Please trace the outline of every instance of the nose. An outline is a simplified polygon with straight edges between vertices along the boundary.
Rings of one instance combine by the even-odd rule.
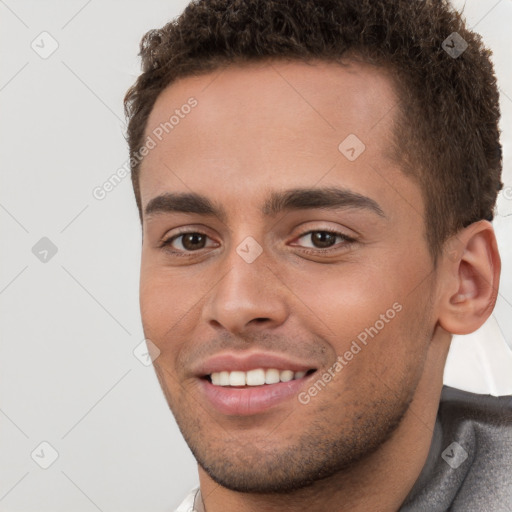
[[[289,313],[285,293],[286,288],[275,272],[271,270],[269,261],[262,255],[251,263],[246,262],[234,249],[225,262],[222,272],[223,276],[218,283],[212,290],[203,308],[204,319],[217,330],[224,329],[233,334],[242,335],[248,331],[276,328],[284,323]]]

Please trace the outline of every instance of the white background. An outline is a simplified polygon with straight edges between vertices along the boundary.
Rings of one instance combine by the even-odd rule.
[[[46,512],[171,511],[197,481],[195,464],[173,420],[151,367],[143,366],[132,352],[144,338],[138,308],[138,280],[141,238],[139,221],[129,176],[101,202],[93,197],[92,190],[106,181],[127,160],[122,98],[139,73],[138,44],[143,33],[166,23],[185,8],[186,1],[42,0],[0,0],[0,160],[1,164],[0,217],[2,241],[0,271],[0,511]],[[502,125],[505,156],[504,180],[509,193],[500,195],[495,226],[504,263],[498,306],[489,322],[476,335],[456,338],[448,360],[445,383],[475,392],[512,393],[512,213],[511,131],[512,111],[511,36],[512,0],[467,0],[465,12],[469,22],[492,49],[502,95]],[[51,56],[43,60],[30,46],[46,30],[59,46]],[[43,237],[49,238],[59,251],[45,263],[36,258],[31,248]],[[46,471],[30,457],[35,448],[41,462],[52,450],[38,445],[46,440],[60,455]]]

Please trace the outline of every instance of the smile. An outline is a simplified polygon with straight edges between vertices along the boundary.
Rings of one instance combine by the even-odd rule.
[[[316,370],[312,369],[305,371],[279,370],[275,368],[257,368],[252,370],[244,371],[237,370],[233,371],[226,370],[214,372],[199,379],[201,392],[208,405],[223,416],[249,416],[264,413],[279,405],[284,404],[297,397],[300,392],[306,387],[309,380],[314,377]]]
[[[229,371],[227,370],[213,373],[207,377],[213,385],[218,386],[241,387],[270,385],[282,382],[287,382],[303,378],[307,374],[315,370],[304,371],[280,370],[273,368],[266,369],[260,368],[247,371]]]

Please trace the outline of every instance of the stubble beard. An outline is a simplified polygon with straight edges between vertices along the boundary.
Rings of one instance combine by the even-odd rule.
[[[400,424],[407,411],[414,396],[415,386],[410,387],[404,386],[399,396],[380,397],[355,409],[353,404],[348,408],[345,403],[342,408],[361,411],[355,414],[338,417],[323,406],[315,415],[314,419],[307,421],[293,416],[309,406],[299,405],[285,421],[296,426],[290,434],[283,435],[278,425],[273,422],[268,434],[257,436],[241,431],[232,437],[209,417],[203,409],[196,409],[194,417],[192,403],[181,406],[168,398],[169,404],[184,438],[201,468],[218,484],[228,489],[243,493],[270,494],[284,494],[307,488],[318,482],[343,473],[372,454],[391,437]],[[303,431],[296,432],[302,425]],[[203,417],[197,416],[198,411]]]

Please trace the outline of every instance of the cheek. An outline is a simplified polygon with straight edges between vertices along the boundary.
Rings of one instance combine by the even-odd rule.
[[[168,285],[162,277],[155,272],[147,271],[141,272],[140,291],[140,305],[142,321],[145,329],[151,332],[159,333],[164,329],[169,328],[169,323],[172,323],[175,312],[174,308],[170,307],[173,302],[173,296],[172,287]]]
[[[150,248],[144,248],[142,255],[140,278],[140,303],[142,317],[158,323],[158,319],[162,319],[168,325],[180,318],[186,311],[194,306],[201,299],[201,283],[203,279],[199,270],[195,270],[190,267],[173,267],[167,264],[164,253],[153,254]]]
[[[380,315],[390,309],[400,296],[400,285],[395,279],[388,283],[383,279],[382,268],[374,269],[369,266],[362,268],[355,265],[349,265],[329,268],[321,267],[315,271],[307,271],[299,280],[296,275],[293,280],[293,290],[307,309],[314,313],[317,323],[328,328],[331,334],[337,336],[341,335],[343,339],[356,337],[359,333],[372,326],[380,319]]]
[[[140,279],[140,308],[143,327],[145,336],[154,342],[161,351],[161,356],[166,358],[168,354],[180,352],[179,340],[187,337],[183,335],[194,322],[194,318],[199,314],[201,292],[195,284],[195,279],[184,279],[168,269],[157,266],[142,265]]]
[[[330,269],[319,267],[320,271],[306,274],[300,279],[294,279],[293,291],[314,315],[308,315],[312,322],[306,329],[324,334],[337,356],[342,356],[346,362],[343,373],[362,385],[370,377],[401,387],[406,380],[413,378],[422,367],[425,353],[428,346],[427,339],[428,322],[425,318],[431,291],[427,280],[418,286],[425,277],[425,273],[406,263],[398,261],[387,265],[387,271],[383,271],[383,264],[361,267],[355,265]]]

